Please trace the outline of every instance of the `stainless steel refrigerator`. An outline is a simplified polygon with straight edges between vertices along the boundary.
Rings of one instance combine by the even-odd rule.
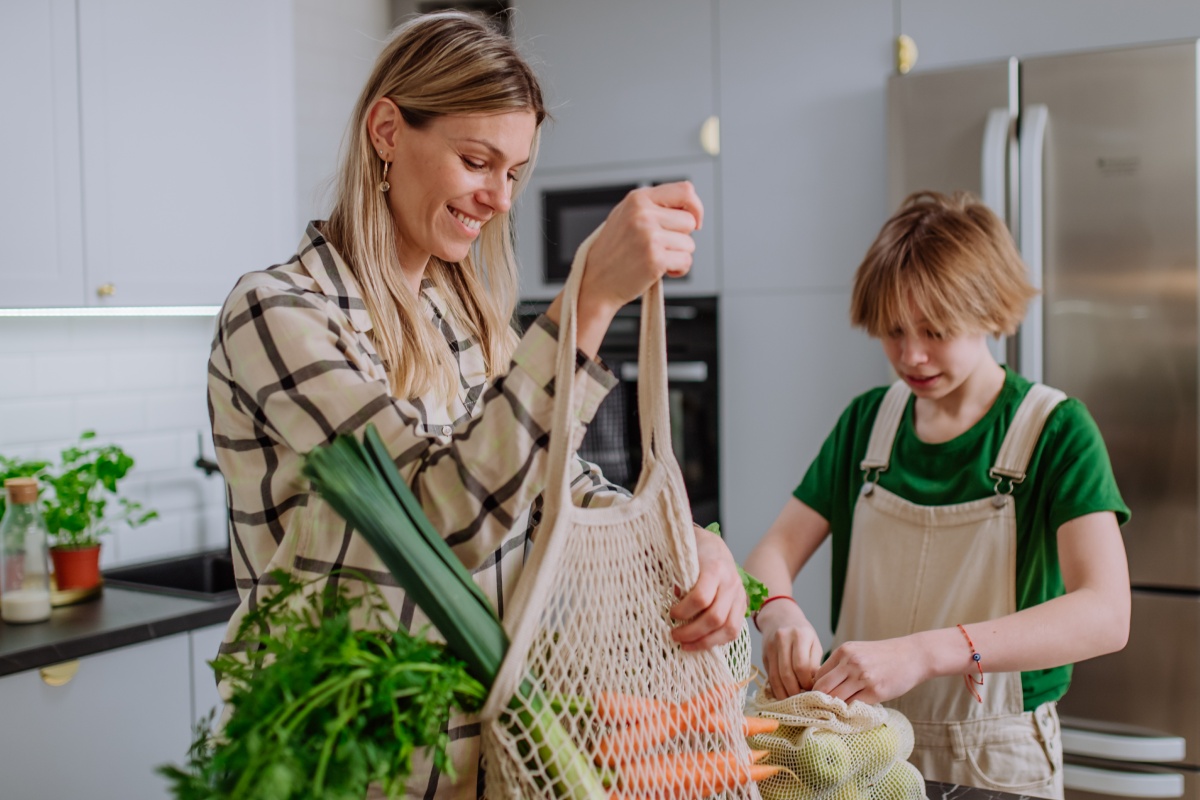
[[[892,207],[915,189],[972,190],[1007,220],[1041,293],[1017,337],[998,346],[1017,370],[1084,400],[1104,435],[1120,488],[1134,515],[1123,531],[1131,569],[1133,616],[1129,644],[1122,652],[1077,664],[1070,690],[1062,702],[1067,797],[1200,797],[1200,475],[1198,468],[1198,191],[1198,42],[1189,41],[1033,58],[892,77],[888,92],[889,190]]]

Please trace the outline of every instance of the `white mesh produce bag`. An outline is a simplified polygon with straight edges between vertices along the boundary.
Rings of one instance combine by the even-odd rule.
[[[781,726],[774,732],[750,736],[751,747],[770,752],[762,762],[787,768],[758,785],[764,800],[919,800],[925,797],[925,783],[918,769],[906,760],[914,747],[913,728],[905,716],[894,709],[855,701],[849,704],[822,692],[808,691],[777,701],[768,690],[762,690],[751,700],[751,708],[761,717],[778,720]]]
[[[543,517],[535,545],[506,617],[511,646],[482,714],[487,797],[491,800],[538,798],[756,798],[750,753],[743,731],[744,680],[750,669],[748,634],[719,651],[685,652],[671,639],[670,609],[696,580],[698,571],[693,525],[680,471],[672,452],[667,407],[662,284],[654,286],[643,299],[638,396],[644,456],[640,478],[630,501],[610,508],[576,508],[570,499],[568,463],[574,456],[580,425],[573,410],[576,337],[574,311],[581,271],[594,234],[579,249],[564,296]]]

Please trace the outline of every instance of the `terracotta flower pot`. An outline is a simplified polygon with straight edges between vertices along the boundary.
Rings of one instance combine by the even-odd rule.
[[[50,551],[54,567],[57,590],[78,589],[88,589],[98,585],[100,580],[99,562],[100,544],[89,547],[76,548],[52,547]]]

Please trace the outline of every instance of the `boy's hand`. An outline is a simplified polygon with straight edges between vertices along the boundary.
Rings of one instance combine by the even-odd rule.
[[[763,638],[763,664],[767,671],[772,694],[779,700],[813,688],[816,674],[820,666],[823,649],[815,630],[797,604],[785,601],[770,604],[759,612],[757,623]]]

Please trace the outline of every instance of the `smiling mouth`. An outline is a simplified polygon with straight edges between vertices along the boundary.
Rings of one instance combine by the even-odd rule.
[[[918,376],[910,374],[906,376],[910,382],[920,384],[926,384],[931,382],[940,376],[937,374],[926,376]]]
[[[478,231],[481,227],[484,221],[468,216],[454,208],[448,208],[455,218],[466,227],[474,231]]]

